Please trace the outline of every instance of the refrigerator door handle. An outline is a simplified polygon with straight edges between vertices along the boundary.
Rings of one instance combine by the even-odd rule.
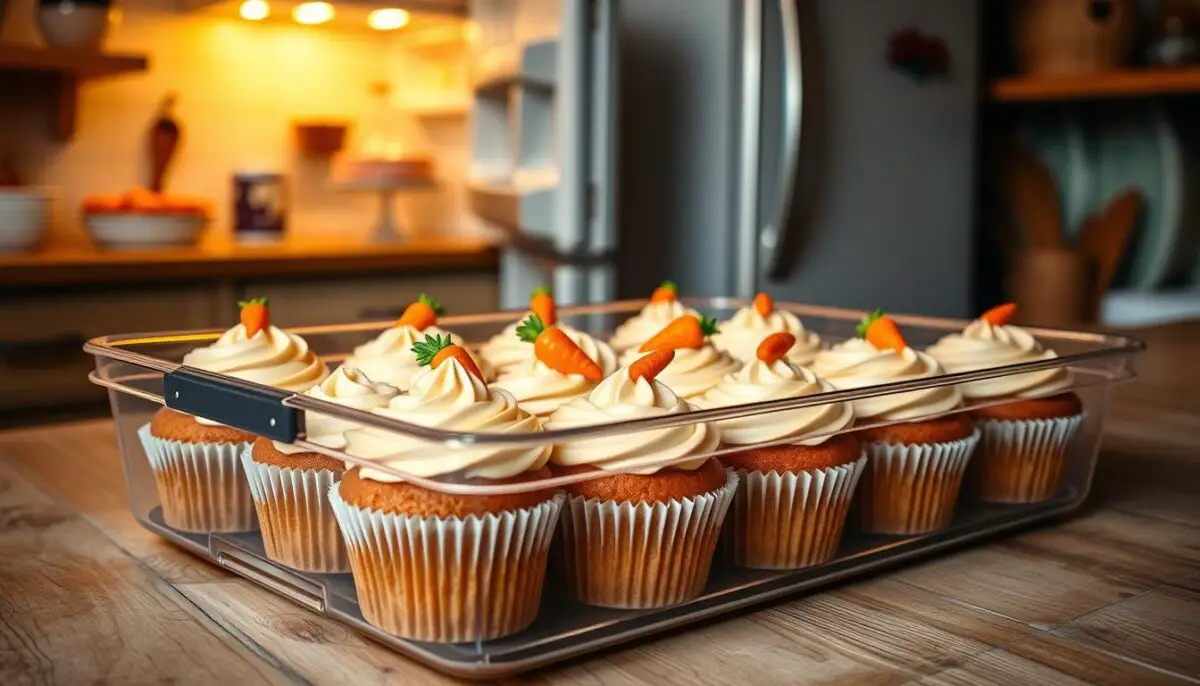
[[[801,50],[801,30],[797,7],[798,0],[778,0],[781,20],[783,69],[782,97],[783,109],[778,201],[775,208],[762,208],[772,215],[761,231],[760,241],[767,277],[777,279],[786,275],[785,246],[789,217],[792,213],[793,196],[796,186],[802,131],[804,124],[804,80]]]

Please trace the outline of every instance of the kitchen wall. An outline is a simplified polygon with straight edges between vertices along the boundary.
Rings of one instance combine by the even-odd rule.
[[[301,158],[294,150],[290,123],[295,118],[334,118],[354,121],[351,147],[361,142],[379,117],[378,100],[369,94],[372,82],[391,81],[394,105],[400,106],[460,77],[453,69],[455,56],[410,53],[393,34],[265,22],[255,23],[197,13],[176,13],[168,0],[138,0],[121,4],[121,15],[106,44],[106,50],[147,53],[150,57],[150,71],[86,83],[79,91],[77,131],[67,143],[52,142],[46,134],[50,103],[0,88],[0,151],[8,151],[27,182],[56,187],[58,199],[52,236],[63,241],[84,236],[77,209],[87,194],[119,192],[146,182],[145,133],[165,93],[178,92],[177,116],[184,128],[184,139],[168,181],[168,191],[208,197],[214,201],[216,232],[229,232],[232,171],[243,168],[281,169],[290,177],[293,202],[290,226],[297,236],[366,236],[379,206],[377,198],[332,190],[327,180],[328,161]],[[465,166],[465,123],[463,119],[427,122],[396,114],[396,126],[413,145],[451,152],[437,156],[440,177],[462,179]],[[419,234],[463,231],[461,185],[452,183],[448,188],[399,201],[400,217]],[[0,39],[9,43],[36,43],[33,0],[12,0]]]

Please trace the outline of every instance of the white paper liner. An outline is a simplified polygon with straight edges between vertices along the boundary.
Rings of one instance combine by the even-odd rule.
[[[241,458],[256,509],[266,555],[270,560],[297,570],[316,573],[343,573],[349,571],[349,563],[343,539],[327,495],[331,487],[340,481],[342,474],[326,469],[319,470],[290,468],[256,462],[252,459],[252,447],[248,446],[242,453]]]
[[[1057,418],[1014,420],[985,419],[975,422],[982,434],[978,453],[973,462],[969,481],[980,498],[987,502],[1030,503],[1049,500],[1058,494],[1066,464],[1069,445],[1085,416],[1081,414]]]
[[[921,444],[896,444],[877,442],[867,444],[868,464],[862,479],[863,485],[860,491],[860,512],[862,529],[867,532],[900,535],[924,534],[946,528],[952,521],[967,465],[980,438],[980,431],[976,428],[968,438],[943,443]]]
[[[728,530],[731,539],[729,543],[734,564],[748,568],[780,570],[802,568],[826,562],[836,554],[854,492],[867,460],[865,448],[862,457],[854,462],[833,467],[791,472],[737,470],[740,482],[731,510]]]
[[[414,640],[451,643],[493,639],[518,632],[533,622],[539,609],[549,547],[564,499],[562,494],[530,508],[476,516],[441,518],[391,514],[347,505],[334,485],[327,493],[346,543],[362,615],[369,623],[389,633]]]
[[[152,468],[165,522],[168,526],[183,531],[197,533],[253,531],[257,528],[256,514],[240,457],[242,451],[248,447],[249,443],[188,443],[158,438],[150,434],[150,425],[146,424],[138,430],[138,436]]]
[[[569,497],[563,516],[563,545],[566,571],[576,597],[585,603],[598,606],[631,609],[664,607],[681,603],[698,596],[705,587],[721,528],[739,483],[739,475],[728,470],[726,484],[719,489],[694,497],[654,503],[602,501],[575,496]]]

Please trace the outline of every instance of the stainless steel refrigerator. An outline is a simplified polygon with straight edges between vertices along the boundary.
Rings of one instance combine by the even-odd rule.
[[[557,31],[547,40],[555,50],[547,135],[551,174],[542,176],[540,215],[530,193],[514,191],[501,202],[482,192],[472,192],[479,215],[505,228],[512,241],[502,268],[504,306],[522,307],[532,284],[553,281],[561,300],[579,302],[646,295],[662,278],[677,280],[685,294],[747,296],[764,289],[778,298],[819,304],[962,316],[971,309],[979,2],[964,0],[540,0],[538,13],[556,12]],[[889,39],[908,27],[942,42],[949,57],[946,74],[921,80],[889,63]],[[511,0],[506,11],[530,5]]]

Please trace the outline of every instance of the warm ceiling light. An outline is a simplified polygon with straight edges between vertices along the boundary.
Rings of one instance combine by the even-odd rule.
[[[252,21],[257,21],[262,20],[268,17],[270,12],[268,4],[265,0],[244,0],[239,9],[240,16],[244,19]]]
[[[292,13],[293,19],[301,24],[312,25],[324,23],[330,20],[334,17],[334,9],[332,5],[326,2],[305,2],[295,7]]]
[[[392,8],[376,9],[368,14],[367,23],[370,28],[381,31],[394,30],[401,28],[407,25],[411,19],[408,11],[402,9]]]

